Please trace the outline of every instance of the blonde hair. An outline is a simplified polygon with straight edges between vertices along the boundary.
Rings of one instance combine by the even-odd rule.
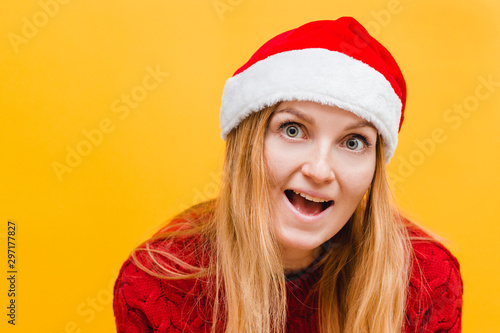
[[[339,245],[323,259],[323,274],[318,286],[320,298],[320,326],[322,332],[400,332],[402,328],[406,302],[406,296],[409,280],[410,249],[407,230],[392,202],[392,196],[388,183],[385,168],[383,142],[380,136],[377,141],[377,161],[375,173],[372,183],[365,196],[344,228],[334,236],[334,240]]]
[[[194,207],[180,214],[175,220],[180,221],[182,227],[164,228],[155,236],[134,251],[131,256],[139,267],[159,278],[176,279],[199,278],[212,275],[216,282],[213,291],[214,306],[212,332],[216,331],[217,318],[225,318],[225,332],[269,333],[285,331],[287,306],[284,268],[280,250],[275,236],[268,199],[270,186],[267,176],[264,155],[264,138],[269,120],[277,104],[249,116],[227,136],[225,160],[219,196],[213,201]],[[346,225],[332,238],[336,244],[320,261],[323,273],[315,288],[319,295],[319,326],[321,332],[400,332],[403,324],[409,275],[410,249],[406,229],[393,205],[386,174],[383,142],[380,136],[377,141],[377,160],[375,174],[369,189]],[[203,255],[210,253],[211,260],[203,267],[194,266],[167,251],[154,248],[151,244],[158,239],[171,241],[177,237],[185,237],[202,234],[204,242],[199,248]],[[142,264],[136,255],[136,251],[146,251],[155,268]],[[158,260],[158,255],[171,260],[178,268],[167,267]]]

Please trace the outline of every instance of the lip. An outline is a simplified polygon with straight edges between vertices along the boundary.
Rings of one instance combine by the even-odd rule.
[[[323,197],[325,196],[318,195],[313,192],[306,191],[302,191],[297,189],[290,189],[288,190],[293,190],[299,192],[318,198],[329,201],[333,201],[331,205],[320,213],[316,215],[306,215],[297,210],[291,203],[288,199],[283,190],[282,195],[283,199],[285,202],[285,204],[300,221],[307,223],[311,223],[315,222],[320,219],[325,215],[329,213],[329,212],[335,204],[334,200]]]
[[[331,198],[328,198],[323,195],[316,192],[312,191],[303,190],[295,188],[289,188],[286,190],[290,190],[302,193],[312,197],[327,201],[335,201]]]

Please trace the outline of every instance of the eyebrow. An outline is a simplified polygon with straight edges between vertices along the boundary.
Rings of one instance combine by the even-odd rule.
[[[366,127],[370,127],[374,129],[374,130],[378,132],[377,128],[370,122],[366,120],[362,120],[362,121],[357,122],[345,128],[346,131]]]
[[[283,113],[281,112],[289,113],[294,115],[300,119],[314,125],[315,123],[314,119],[308,115],[302,112],[296,110],[294,109],[286,108],[281,110],[277,111],[277,113]],[[374,130],[378,132],[377,128],[370,122],[366,120],[362,120],[357,122],[346,127],[344,130],[347,131],[365,127],[370,127],[374,129]]]
[[[277,112],[277,113],[281,113],[285,112],[294,115],[300,119],[313,125],[315,124],[315,123],[314,119],[310,116],[302,112],[293,109],[286,108],[278,111]]]

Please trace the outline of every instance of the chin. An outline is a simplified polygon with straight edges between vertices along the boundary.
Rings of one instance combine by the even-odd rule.
[[[278,232],[278,241],[285,249],[295,251],[313,251],[329,239],[322,240],[322,238],[318,238],[311,235],[305,235],[304,232],[298,231],[287,232],[282,230]]]

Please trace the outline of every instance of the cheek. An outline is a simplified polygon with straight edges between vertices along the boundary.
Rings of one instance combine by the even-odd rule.
[[[266,141],[264,152],[264,156],[266,164],[266,174],[278,185],[292,175],[294,171],[300,163],[300,154],[293,150],[287,149],[280,144],[276,144],[273,140]]]
[[[278,183],[280,178],[280,165],[282,164],[279,157],[273,149],[267,145],[266,145],[264,150],[265,168],[266,168],[265,172],[267,177],[271,180],[273,185],[276,185],[277,181]]]
[[[286,176],[288,172],[287,173],[286,167],[287,165],[283,159],[276,155],[267,155],[265,159],[266,163],[266,172],[265,170],[267,176],[271,181],[274,186],[278,186],[285,181]]]
[[[362,196],[365,194],[373,180],[375,169],[375,160],[368,160],[360,163],[351,164],[347,165],[343,168],[343,172],[339,174],[338,179],[339,183],[343,184],[344,190],[348,192],[353,195],[355,200],[361,200]]]

